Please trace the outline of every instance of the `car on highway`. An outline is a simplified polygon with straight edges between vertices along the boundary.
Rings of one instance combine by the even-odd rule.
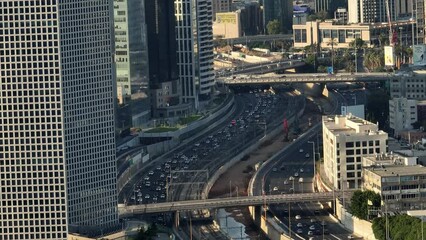
[[[289,184],[288,180],[285,180],[284,182],[284,186],[285,185]]]
[[[299,152],[302,153],[305,151],[303,149],[299,149]]]
[[[302,169],[301,167],[300,172],[303,173],[304,171],[303,167]]]
[[[311,223],[315,223],[317,221],[313,218],[311,218],[310,221]]]
[[[355,237],[351,235],[348,235],[347,239],[355,239]]]
[[[301,218],[301,216],[300,215],[296,215],[295,218],[296,220],[300,220]]]
[[[309,227],[309,231],[310,230],[314,231],[316,229],[315,226],[316,225],[312,225]]]
[[[297,171],[295,174],[294,172],[294,177],[298,177],[299,175]]]
[[[297,231],[298,234],[302,234],[303,233],[303,229],[302,228],[298,228]]]
[[[303,226],[303,224],[301,223],[297,223],[297,227],[302,228]]]
[[[310,156],[308,152],[305,156],[305,158],[309,158]]]
[[[278,191],[278,187],[274,187],[273,190],[274,191]]]
[[[277,172],[278,169],[277,168],[273,168],[273,172]]]
[[[308,235],[311,236],[314,234],[313,231],[308,231]]]

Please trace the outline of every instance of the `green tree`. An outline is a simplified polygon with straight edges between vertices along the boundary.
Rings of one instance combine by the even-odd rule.
[[[370,49],[364,56],[364,62],[363,60],[364,67],[368,69],[370,72],[374,72],[381,71],[384,69],[384,54],[383,49]]]
[[[324,20],[329,18],[328,13],[325,11],[321,11],[313,14],[310,14],[307,19],[308,21],[312,21],[319,20],[324,21]]]
[[[146,229],[142,227],[140,229],[138,233],[134,239],[135,240],[151,240],[157,235],[158,229],[158,228],[154,222],[152,225],[151,225]]]
[[[279,21],[277,20],[271,20],[273,21],[269,21],[267,25],[267,31],[269,35],[278,34],[281,32],[281,25]]]
[[[367,46],[366,42],[360,38],[356,38],[356,39],[349,43],[349,45],[351,48],[355,48],[359,49],[366,48]]]
[[[327,42],[327,46],[331,46],[331,58],[332,66],[334,69],[334,64],[335,52],[334,45],[335,47],[338,43],[336,38],[332,38]]]
[[[327,71],[327,66],[321,65],[319,67],[318,65],[317,72],[322,73],[326,73]]]
[[[368,201],[371,201],[373,207],[379,207],[381,203],[381,198],[379,194],[375,193],[372,191],[364,191],[358,190],[356,191],[355,191],[351,199],[350,211],[352,215],[365,220],[368,218]]]
[[[421,229],[425,227],[424,224],[422,225],[420,219],[411,216],[405,215],[395,215],[397,216],[388,217],[389,227],[389,235],[390,239],[397,240],[414,240],[421,239]],[[373,220],[372,228],[376,239],[381,240],[385,240],[386,236],[386,221],[385,217],[381,217]]]
[[[389,44],[389,36],[387,34],[383,33],[382,32],[379,36],[378,41],[379,39],[379,44],[382,48],[387,45]]]

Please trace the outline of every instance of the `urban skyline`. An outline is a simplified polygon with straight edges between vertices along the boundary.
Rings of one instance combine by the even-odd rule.
[[[395,225],[374,227],[373,219],[389,215],[418,214],[409,233],[423,238],[423,210],[426,193],[426,47],[424,40],[424,7],[418,7],[425,0],[353,0],[296,2],[271,0],[254,1],[205,0],[0,0],[0,239],[127,239],[138,240],[153,236],[162,239],[256,239],[297,236],[302,239],[351,239],[360,237],[395,238],[397,230]],[[353,23],[326,18],[325,14],[313,11],[319,5],[331,16],[339,6],[341,19],[356,19]],[[257,36],[272,21],[270,34]],[[392,6],[390,20],[382,9]],[[239,236],[231,236],[231,227],[239,230]],[[297,12],[297,20],[293,23],[293,3]],[[231,206],[233,215],[220,208]],[[236,216],[242,221],[228,221]],[[386,33],[399,40],[393,42]]]

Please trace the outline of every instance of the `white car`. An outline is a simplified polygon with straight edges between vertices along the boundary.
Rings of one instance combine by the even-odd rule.
[[[278,191],[278,187],[274,187],[273,190],[274,191]]]
[[[303,149],[299,149],[299,152],[302,153],[305,151]]]
[[[304,171],[303,167],[302,169],[301,167],[300,172],[303,173]]]
[[[303,233],[303,229],[302,228],[298,228],[297,231],[298,234],[302,234]]]
[[[303,226],[303,224],[301,223],[297,223],[297,227],[302,228]]]
[[[309,230],[313,230],[311,231],[315,230],[315,225],[311,225],[309,228]]]
[[[312,236],[313,235],[313,231],[308,231],[308,236]]]
[[[305,156],[305,158],[309,158],[310,156],[308,152]]]
[[[296,220],[300,220],[301,218],[301,216],[300,215],[296,215],[295,218]]]
[[[298,177],[299,175],[297,171],[295,174],[294,172],[294,177]]]
[[[285,180],[284,182],[284,186],[285,185],[289,184],[288,180]]]

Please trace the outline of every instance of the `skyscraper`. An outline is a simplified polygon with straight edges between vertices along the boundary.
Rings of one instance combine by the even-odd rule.
[[[108,0],[87,1],[65,0],[34,0],[30,1],[16,0],[1,0],[0,5],[0,152],[0,239],[66,239],[68,231],[90,232],[118,225],[114,125],[114,80],[112,64],[112,13],[112,2]]]
[[[293,9],[293,1],[291,0],[264,0],[263,7],[264,21],[264,28],[266,33],[266,27],[270,21],[277,20],[280,22],[281,28],[282,29],[280,29],[282,33],[286,33],[292,29]]]
[[[147,80],[148,76],[147,45],[145,20],[144,1],[142,0],[114,0],[114,15],[115,49],[117,92],[119,103],[124,103],[129,102],[132,92],[132,82],[139,84]]]
[[[176,11],[175,11],[178,48],[178,58],[179,76],[182,88],[182,101],[195,103],[196,108],[198,104],[198,93],[203,97],[207,97],[212,92],[212,88],[214,84],[214,77],[213,60],[214,62],[213,47],[212,12],[211,1],[207,0],[175,0]],[[196,87],[198,84],[198,90]]]
[[[145,0],[145,16],[147,28],[148,49],[149,69],[149,82],[151,102],[151,116],[158,118],[164,118],[173,117],[189,113],[189,104],[181,104],[181,86],[179,79],[176,50],[177,46],[176,35],[176,26],[174,0],[167,1],[161,0]]]

